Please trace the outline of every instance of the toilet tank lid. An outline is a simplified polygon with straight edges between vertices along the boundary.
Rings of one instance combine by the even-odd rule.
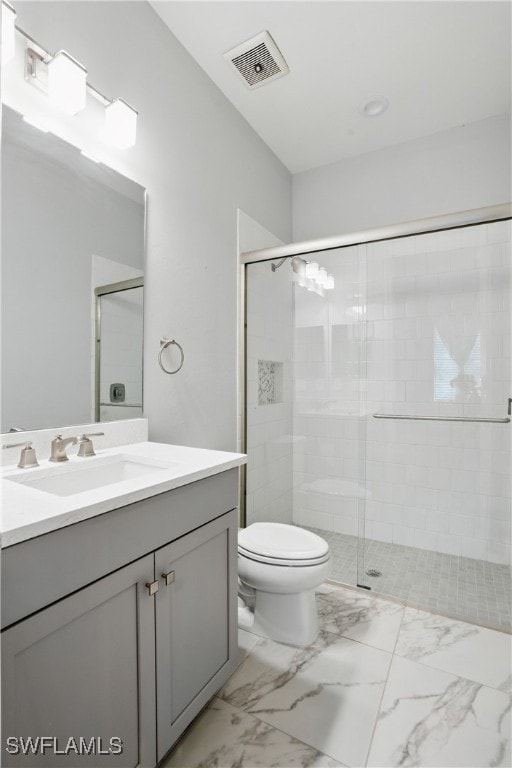
[[[319,536],[309,531],[296,526],[278,523],[255,523],[239,531],[238,538],[238,545],[247,551],[269,557],[294,560],[319,558],[328,553],[329,549],[327,542]]]

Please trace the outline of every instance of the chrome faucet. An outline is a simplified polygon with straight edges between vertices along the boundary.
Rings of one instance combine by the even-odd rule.
[[[69,460],[66,454],[66,448],[68,445],[77,443],[77,437],[70,437],[63,439],[59,433],[51,442],[51,455],[49,460],[55,462],[60,462]]]

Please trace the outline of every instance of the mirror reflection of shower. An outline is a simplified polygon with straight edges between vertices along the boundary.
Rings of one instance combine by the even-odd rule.
[[[95,335],[96,351],[95,374],[95,417],[97,421],[115,420],[142,416],[142,369],[143,347],[143,277],[138,277],[95,288]]]
[[[294,256],[290,262],[296,282],[307,290],[323,296],[325,290],[331,290],[335,288],[335,283],[333,274],[329,273],[325,267],[320,266],[318,262],[314,261],[309,262],[299,256]],[[289,257],[285,255],[278,263],[271,263],[271,268],[272,272],[277,271]]]

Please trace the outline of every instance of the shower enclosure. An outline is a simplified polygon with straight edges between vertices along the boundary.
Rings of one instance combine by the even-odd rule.
[[[95,421],[111,421],[142,416],[143,316],[143,277],[138,277],[98,287],[94,289],[95,299]]]
[[[499,628],[511,627],[510,585],[511,441],[511,207],[506,205],[331,240],[254,252],[243,257],[245,296],[245,438],[248,462],[243,495],[245,525],[258,521],[286,522],[314,529],[330,543],[333,581],[367,588],[429,610]],[[321,281],[310,276],[315,270],[317,262]]]

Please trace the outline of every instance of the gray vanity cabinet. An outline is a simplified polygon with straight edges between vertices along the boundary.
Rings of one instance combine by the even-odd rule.
[[[155,706],[154,645],[154,600],[150,598],[144,583],[153,579],[154,556],[148,555],[15,625],[2,634],[3,740],[2,766],[10,766],[58,768],[62,766],[150,768],[155,765],[154,730]],[[67,756],[55,754],[54,745],[48,744],[43,753],[41,742],[36,754],[8,754],[6,746],[13,752],[29,737],[56,737],[56,750],[71,750]],[[100,751],[109,752],[111,737],[122,739],[122,753],[100,755]],[[75,738],[78,751],[95,750],[91,755],[76,755],[69,737]],[[8,737],[14,737],[20,741],[5,742]],[[120,748],[114,742],[114,752]]]
[[[156,597],[157,718],[157,750],[158,760],[162,759],[184,729],[225,681],[237,649],[236,639],[229,617],[236,615],[236,591],[230,588],[230,580],[237,566],[233,554],[236,550],[237,523],[236,515],[226,515],[155,552],[155,577],[161,579],[161,585]]]
[[[62,768],[152,768],[163,758],[187,726],[229,677],[237,661],[237,470],[230,470],[4,549],[2,561],[2,757],[4,766]],[[52,737],[58,741],[46,747],[45,754],[8,754],[21,746],[20,738]],[[55,748],[66,751],[69,738],[74,739],[83,753],[55,754]],[[122,740],[122,753],[116,754],[117,740],[109,753],[111,738]]]

